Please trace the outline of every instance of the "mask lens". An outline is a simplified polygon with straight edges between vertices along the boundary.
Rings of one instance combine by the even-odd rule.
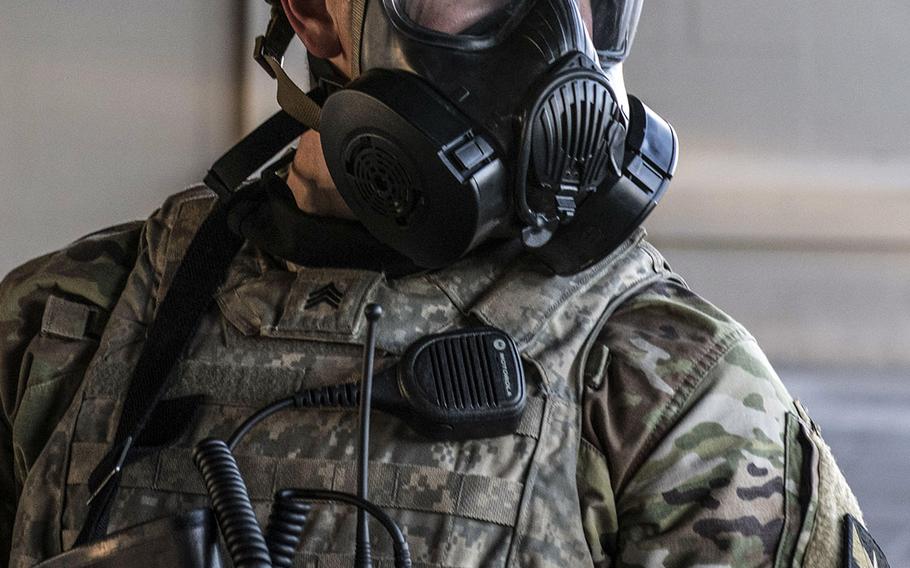
[[[494,36],[505,27],[527,2],[527,0],[386,0],[401,23],[411,28],[452,37],[483,38]]]
[[[642,0],[590,0],[591,19],[593,30],[593,42],[602,60],[618,62],[624,60],[629,52],[639,18],[642,4]],[[582,1],[580,5],[582,12],[587,8]]]

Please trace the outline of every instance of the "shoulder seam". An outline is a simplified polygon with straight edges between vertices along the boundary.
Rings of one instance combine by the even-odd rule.
[[[719,361],[735,347],[742,343],[755,340],[745,328],[738,326],[734,330],[723,336],[701,357],[696,361],[693,369],[683,381],[677,391],[665,406],[658,419],[656,427],[648,436],[642,446],[641,450],[630,460],[627,470],[627,474],[623,484],[633,477],[643,462],[651,453],[673,423],[672,420],[686,404],[711,370],[715,368]],[[616,493],[620,494],[624,487],[618,487]]]

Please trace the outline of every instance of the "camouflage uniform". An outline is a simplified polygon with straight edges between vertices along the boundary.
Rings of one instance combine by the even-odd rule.
[[[750,335],[736,322],[691,292],[639,233],[609,258],[569,279],[543,276],[514,246],[490,248],[443,270],[393,280],[367,271],[289,268],[248,244],[238,254],[213,306],[188,347],[168,397],[204,394],[198,419],[173,446],[151,452],[128,466],[111,520],[111,531],[207,502],[189,455],[194,442],[208,435],[225,437],[252,411],[299,388],[351,381],[357,374],[364,329],[361,312],[366,301],[379,301],[387,308],[378,339],[383,359],[393,357],[417,337],[454,326],[482,323],[500,326],[516,337],[528,376],[529,407],[515,435],[470,442],[428,442],[392,416],[375,415],[371,454],[371,497],[402,524],[418,566],[840,566],[843,514],[862,520],[860,511],[813,422],[791,398]],[[149,221],[97,233],[12,272],[0,287],[0,497],[0,540],[12,547],[11,567],[31,566],[70,547],[86,513],[87,476],[111,442],[129,373],[141,349],[145,331],[196,228],[212,206],[212,193],[199,187],[171,198]],[[278,414],[253,432],[236,451],[258,513],[264,516],[276,487],[301,486],[352,490],[357,419],[352,411],[311,410]],[[307,527],[298,565],[350,566],[356,516],[346,508],[319,505]],[[382,533],[374,531],[374,550],[386,566],[390,548]],[[339,302],[307,302],[331,284],[342,295]]]

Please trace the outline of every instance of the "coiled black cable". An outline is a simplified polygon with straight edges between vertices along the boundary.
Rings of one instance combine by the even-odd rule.
[[[360,389],[359,383],[346,383],[348,384],[333,385],[314,388],[301,391],[294,395],[296,407],[301,408],[329,407],[346,408],[356,407],[359,401]]]
[[[272,565],[276,568],[290,568],[293,564],[293,558],[300,544],[307,517],[311,510],[310,506],[302,501],[294,499],[281,498],[281,491],[275,497],[266,531],[265,538],[271,557]]]
[[[277,502],[293,500],[304,501],[325,501],[330,502],[337,501],[355,506],[374,517],[386,529],[393,541],[393,548],[396,568],[411,568],[412,562],[408,543],[401,530],[393,519],[380,507],[371,502],[349,493],[330,490],[291,488],[278,490],[275,498]]]
[[[249,495],[235,459],[225,441],[207,437],[195,446],[193,457],[196,465],[201,474],[225,543],[236,568],[268,568],[272,566],[268,549],[259,524],[254,513]]]
[[[194,462],[201,473],[217,520],[233,563],[238,568],[285,568],[293,565],[293,557],[300,543],[310,508],[304,501],[339,501],[358,507],[377,519],[389,533],[394,541],[395,568],[411,568],[410,552],[406,539],[394,520],[376,505],[353,494],[335,491],[292,488],[280,490],[276,495],[265,536],[256,518],[248,492],[233,454],[232,450],[253,427],[270,416],[286,408],[329,407],[356,407],[360,402],[360,384],[352,383],[309,389],[272,403],[258,411],[236,429],[227,442],[211,438],[201,441],[194,450]]]

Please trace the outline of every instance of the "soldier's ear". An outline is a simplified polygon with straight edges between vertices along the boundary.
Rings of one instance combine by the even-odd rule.
[[[337,21],[339,15],[336,10],[332,10],[330,5],[333,0],[280,0],[290,24],[304,43],[307,49],[313,56],[323,59],[331,59],[343,55],[343,50],[340,31],[342,23]]]

